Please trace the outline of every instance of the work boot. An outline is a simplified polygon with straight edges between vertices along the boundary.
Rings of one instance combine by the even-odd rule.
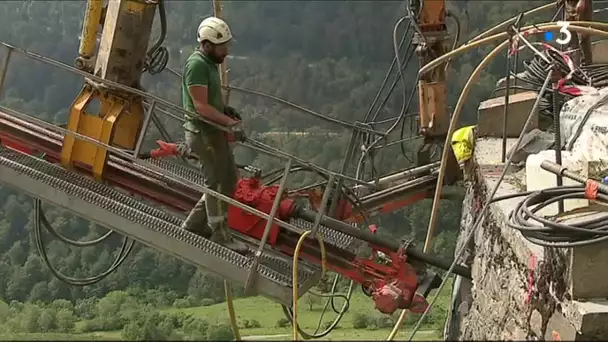
[[[234,239],[231,234],[226,230],[228,229],[220,225],[219,224],[214,231],[210,239],[210,240],[225,247],[234,251],[240,254],[246,254],[249,250],[247,245]]]
[[[206,239],[210,239],[213,235],[213,231],[212,228],[206,223],[199,226],[190,227],[184,226],[180,227],[183,229],[200,236]]]

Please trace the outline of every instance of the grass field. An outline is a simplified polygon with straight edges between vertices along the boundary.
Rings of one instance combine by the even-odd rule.
[[[262,328],[246,329],[241,329],[242,337],[251,336],[284,335],[291,334],[291,327],[277,328],[277,321],[284,317],[281,306],[263,297],[255,297],[234,300],[234,304],[238,322],[255,319],[261,324]],[[387,338],[388,329],[369,330],[365,329],[353,329],[353,318],[357,312],[370,314],[374,312],[372,300],[357,292],[351,299],[351,307],[341,320],[338,328],[328,335],[325,339],[371,339],[375,340]],[[195,316],[209,320],[210,318],[220,320],[228,319],[227,305],[223,303],[211,306],[182,309],[171,308],[164,311],[189,313]],[[299,306],[298,319],[298,324],[305,332],[312,333],[317,328],[319,317],[322,311],[322,304],[316,304],[311,312],[307,304],[303,303]],[[322,322],[331,322],[337,316],[329,307]],[[419,336],[429,339],[437,339],[439,332],[435,330],[431,333],[427,331]],[[443,295],[438,299],[437,304],[445,306],[449,301],[449,297]],[[406,329],[402,329],[401,333],[398,337],[410,336]],[[343,300],[337,299],[338,308],[342,305]],[[277,339],[284,339],[284,336]]]
[[[281,306],[263,297],[240,298],[234,301],[235,309],[239,326],[244,326],[245,320],[257,320],[261,327],[246,329],[241,327],[240,331],[242,339],[257,340],[290,340],[292,335],[291,326],[279,327],[276,323],[284,317]],[[320,340],[385,340],[391,329],[353,329],[353,319],[357,313],[376,314],[371,300],[359,292],[355,292],[351,299],[350,308],[344,316],[335,330]],[[16,334],[6,335],[0,332],[0,340],[122,340],[121,331],[110,331],[108,332],[76,333],[72,334]],[[215,305],[182,309],[170,308],[158,310],[167,313],[183,312],[206,320],[211,323],[228,320],[228,312],[226,303],[221,303]],[[303,330],[309,333],[313,333],[317,327],[324,301],[314,304],[312,312],[305,301],[301,301],[298,312],[298,323]],[[441,338],[440,326],[426,327],[417,333],[415,340],[436,340]],[[449,306],[449,295],[451,286],[447,286],[436,303],[437,306],[445,308]],[[336,315],[329,307],[323,319],[320,330],[329,322],[333,321]],[[411,332],[411,327],[403,327],[395,339],[405,339]],[[343,300],[337,298],[336,302],[339,309],[342,304]],[[77,322],[76,331],[82,326],[83,322]]]

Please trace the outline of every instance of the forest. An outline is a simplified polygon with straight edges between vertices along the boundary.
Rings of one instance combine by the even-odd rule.
[[[144,308],[208,306],[225,301],[222,279],[138,244],[123,265],[105,279],[93,285],[81,287],[65,284],[52,275],[36,247],[32,198],[15,190],[0,186],[0,330],[18,333],[75,332],[76,322],[87,321],[77,327],[79,331],[120,331],[124,339],[167,339],[175,337],[172,331],[177,330],[187,339],[219,339],[232,334],[226,323],[213,324],[181,313],[166,314]],[[304,107],[349,122],[361,120],[368,110],[394,56],[393,26],[405,14],[403,1],[246,1],[224,1],[224,16],[231,26],[235,37],[228,63],[230,84],[276,96]],[[342,127],[317,120],[298,110],[270,100],[233,91],[229,103],[242,113],[248,134],[259,140],[334,171],[339,168],[351,133]],[[85,1],[26,1],[5,1],[0,8],[0,40],[71,65],[77,55]],[[13,56],[0,104],[56,124],[67,121],[68,109],[82,85],[83,78],[19,56]],[[201,20],[212,13],[211,0],[166,1],[168,29],[164,45],[170,53],[169,66],[177,70],[196,46],[196,28]],[[95,247],[72,248],[45,235],[49,262],[63,274],[79,278],[96,275],[110,267],[121,243],[120,236]],[[449,1],[449,12],[459,19],[460,44],[484,30],[523,11],[548,1]],[[424,242],[432,200],[424,200],[375,220],[381,228],[380,233],[396,238],[413,237],[418,242]],[[446,257],[452,257],[459,230],[461,200],[453,198],[442,200],[433,252]],[[104,234],[106,230],[57,208],[44,206],[47,219],[57,230],[73,239],[91,240]],[[505,57],[499,57],[486,70],[470,94],[461,125],[475,123],[477,104],[489,96],[499,78],[504,77]],[[448,108],[452,107],[464,83],[475,66],[491,47],[486,46],[453,60],[448,73]],[[418,63],[415,55],[404,70],[406,89],[397,86],[377,115],[378,122],[395,117],[401,108],[403,97],[414,88]],[[166,71],[156,75],[144,75],[143,86],[150,92],[180,105],[180,79]],[[389,148],[375,161],[378,172],[385,173],[413,165],[411,159],[420,141],[413,140],[405,145],[405,157],[398,145]],[[240,163],[250,163],[267,170],[282,166],[280,161],[239,147],[235,156]],[[163,118],[163,123],[174,138],[180,139],[183,135],[178,122]],[[414,101],[408,112],[407,135],[415,134],[414,122],[418,104]],[[292,177],[290,186],[312,183],[312,175],[303,173]],[[150,130],[146,143],[150,148],[159,136],[157,130]],[[550,11],[528,21],[548,21],[554,13]],[[448,19],[451,32],[456,32],[456,21]],[[310,136],[290,134],[303,131],[318,133]],[[404,57],[409,46],[407,41],[401,52]],[[398,32],[399,39],[406,29],[404,24]],[[377,129],[389,127],[380,123]]]

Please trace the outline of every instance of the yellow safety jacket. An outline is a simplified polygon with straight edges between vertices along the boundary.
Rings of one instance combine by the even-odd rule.
[[[459,163],[463,163],[471,158],[474,150],[475,144],[475,130],[476,125],[472,125],[463,127],[455,131],[452,136],[451,143],[452,148],[456,158]]]

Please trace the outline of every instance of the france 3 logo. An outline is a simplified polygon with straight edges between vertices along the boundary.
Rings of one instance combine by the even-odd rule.
[[[571,41],[572,33],[568,30],[570,23],[566,21],[558,21],[556,24],[560,27],[559,34],[557,38],[554,33],[549,31],[545,33],[545,40],[548,42],[554,42],[561,45],[566,45]]]

